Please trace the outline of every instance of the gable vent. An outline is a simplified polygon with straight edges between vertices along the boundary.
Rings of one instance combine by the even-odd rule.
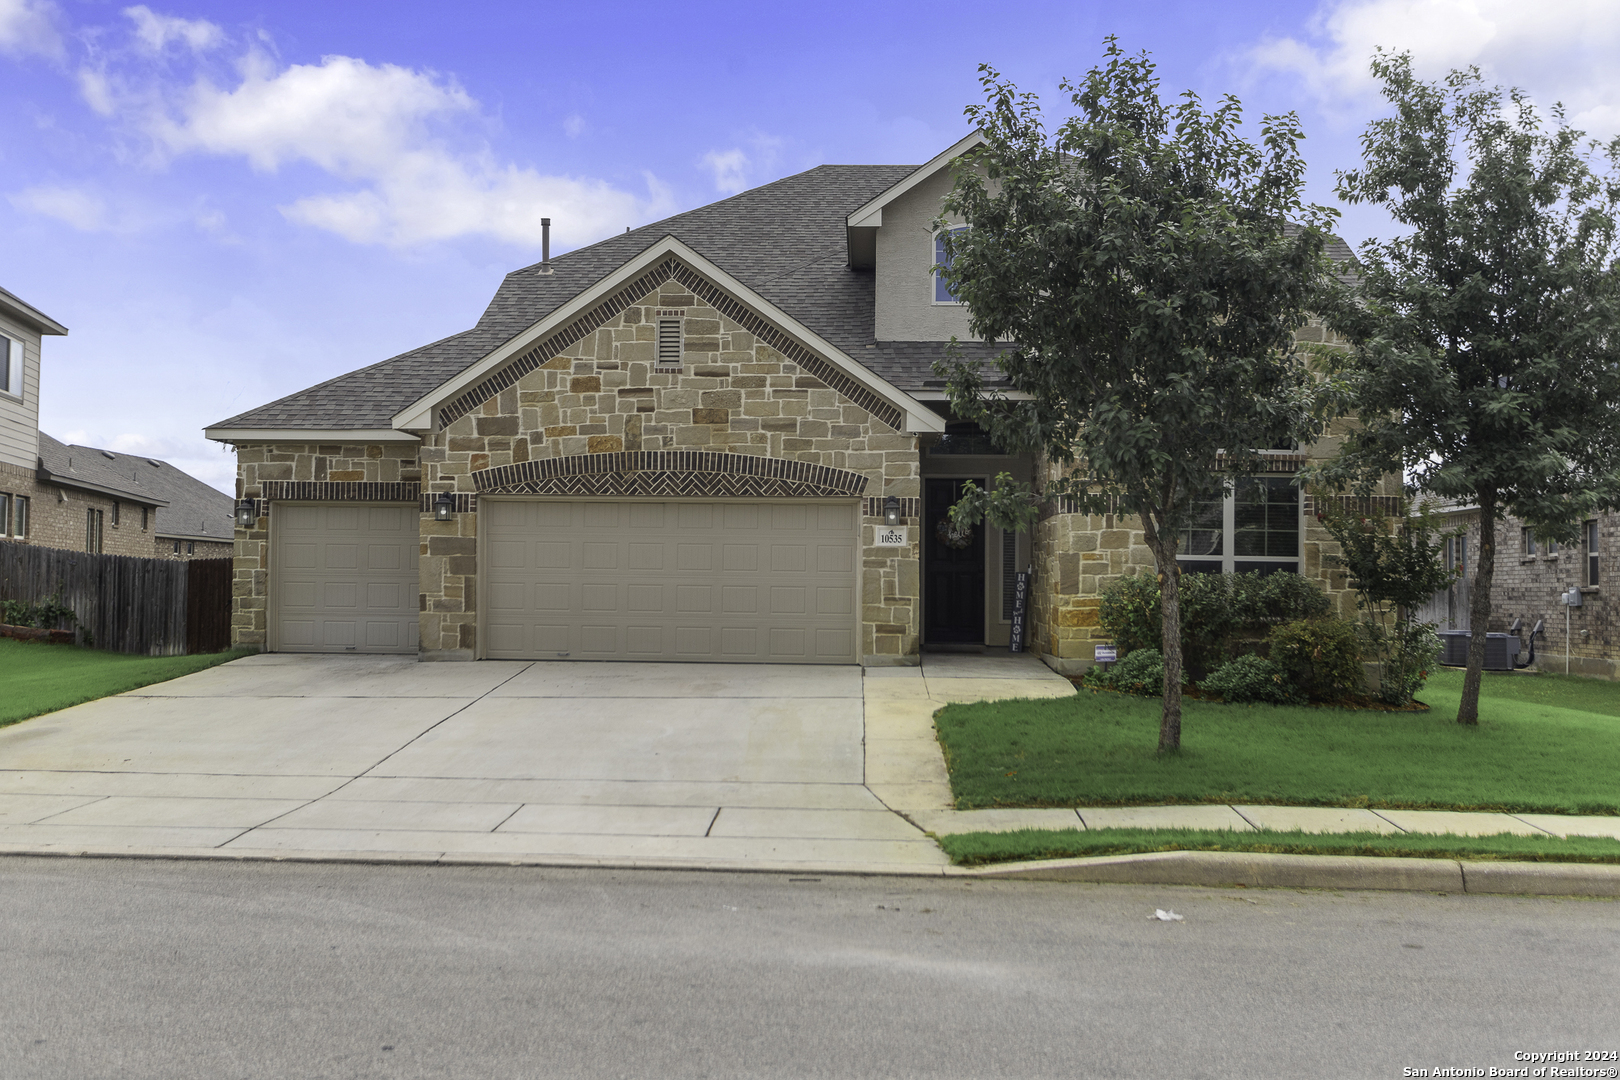
[[[660,369],[677,369],[681,367],[683,358],[682,319],[659,319],[657,325],[657,338],[656,367]]]

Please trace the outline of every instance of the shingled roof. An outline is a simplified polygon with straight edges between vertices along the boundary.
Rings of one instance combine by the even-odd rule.
[[[848,268],[845,217],[919,167],[825,165],[605,240],[552,259],[552,274],[540,274],[536,263],[508,274],[477,324],[471,329],[250,410],[210,426],[224,428],[388,429],[394,414],[447,381],[664,238],[675,236],[813,331],[887,379],[886,366],[901,374],[917,367],[911,360],[890,362],[884,350],[864,350],[872,336],[874,300],[873,272]],[[936,353],[944,346],[928,342]]]
[[[231,541],[234,537],[233,504],[231,497],[162,460],[60,442],[42,431],[39,435],[39,480],[92,491],[135,504],[159,508],[154,536],[192,540]]]

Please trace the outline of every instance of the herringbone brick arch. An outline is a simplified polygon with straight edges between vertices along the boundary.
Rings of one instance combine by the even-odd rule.
[[[573,496],[633,496],[721,498],[790,497],[851,497],[863,495],[869,481],[861,474],[808,463],[756,456],[691,451],[607,453],[532,461],[474,472],[471,477],[478,494],[519,494]]]

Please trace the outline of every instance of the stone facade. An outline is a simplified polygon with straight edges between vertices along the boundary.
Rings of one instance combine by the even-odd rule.
[[[276,501],[420,501],[420,471],[417,442],[346,444],[267,443],[238,445],[237,500],[252,500],[258,512],[252,528],[235,528],[232,635],[233,645],[268,647],[269,543],[270,517]]]
[[[917,612],[918,549],[873,546],[885,496],[900,497],[915,539],[919,493],[917,439],[903,431],[901,410],[842,371],[794,343],[692,272],[668,264],[503,369],[440,409],[441,427],[421,441],[360,445],[274,443],[238,445],[238,498],[254,499],[260,513],[253,529],[237,530],[234,639],[239,645],[267,644],[269,519],[277,500],[413,500],[421,505],[421,656],[425,659],[470,659],[478,654],[478,501],[480,495],[639,496],[670,498],[793,497],[861,500],[861,655],[872,663],[915,663],[920,647]],[[655,360],[657,325],[659,319],[680,319],[684,349],[679,368],[662,369]],[[453,496],[456,512],[449,522],[436,521],[431,506],[442,492]]]

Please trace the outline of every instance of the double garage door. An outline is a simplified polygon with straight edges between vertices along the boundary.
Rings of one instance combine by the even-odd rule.
[[[481,503],[484,653],[489,657],[803,663],[856,663],[857,504],[796,501],[553,501],[485,499]]]
[[[272,513],[272,648],[289,652],[416,653],[419,634],[419,515],[416,506],[353,504],[277,504]]]

